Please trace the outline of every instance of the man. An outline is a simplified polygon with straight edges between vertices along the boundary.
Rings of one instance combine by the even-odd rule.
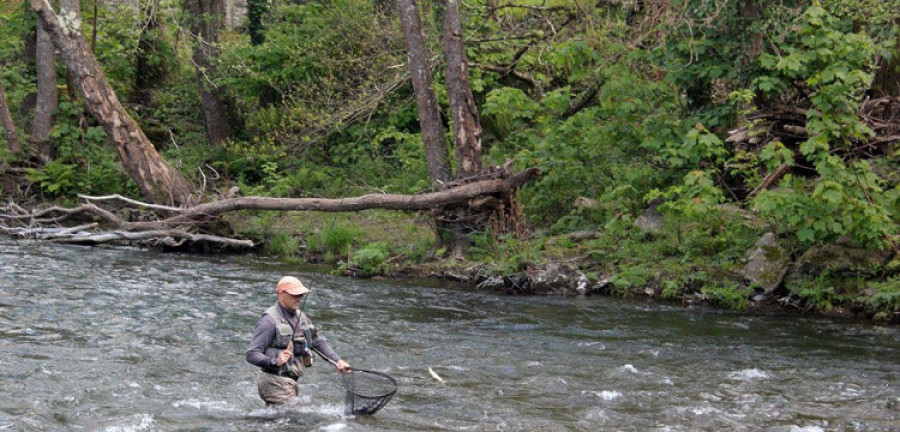
[[[302,376],[304,367],[312,367],[312,357],[309,347],[316,349],[328,358],[334,361],[338,372],[350,372],[350,365],[339,357],[323,338],[318,337],[318,331],[307,316],[299,309],[309,291],[296,277],[285,276],[276,285],[277,302],[265,312],[256,324],[253,337],[246,352],[246,361],[261,368],[257,381],[259,396],[269,405],[283,403],[299,395],[299,388],[297,381]]]

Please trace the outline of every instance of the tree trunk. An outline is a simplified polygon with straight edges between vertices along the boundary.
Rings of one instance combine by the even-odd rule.
[[[32,145],[32,152],[45,164],[51,162],[55,156],[55,146],[48,138],[53,125],[53,115],[58,106],[58,95],[55,66],[55,48],[45,25],[38,21],[37,26],[36,54],[37,92],[36,106],[32,126],[30,141]]]
[[[91,18],[92,22],[91,40],[90,49],[91,53],[95,52],[98,36],[98,19],[99,13],[98,2],[101,0],[94,0],[92,5],[93,9],[93,13]]]
[[[462,31],[457,0],[447,0],[443,18],[443,37],[442,42],[446,63],[446,77],[457,162],[456,180],[478,176],[482,172],[481,149],[481,138],[482,130],[468,77],[468,65],[462,38]],[[437,230],[445,246],[451,250],[453,258],[462,259],[466,251],[471,245],[470,235],[474,232],[485,232],[490,214],[472,207],[471,202],[464,205],[450,205],[442,209],[437,218]],[[509,197],[504,197],[500,202],[507,202]]]
[[[7,148],[10,153],[14,155],[19,153],[21,151],[21,147],[18,138],[17,130],[8,107],[7,100],[2,81],[0,79],[0,124],[4,128],[7,144]]]
[[[138,43],[138,49],[136,61],[133,94],[134,102],[146,106],[152,102],[152,90],[163,82],[168,72],[167,62],[157,60],[161,54],[160,50],[162,35],[162,27],[156,16],[160,9],[159,1],[157,0],[149,4],[142,6],[142,13],[144,21]]]
[[[57,16],[47,0],[30,0],[33,9],[38,12],[41,21],[45,26],[62,55],[68,69],[73,74],[89,111],[103,127],[118,153],[121,163],[141,190],[146,198],[155,203],[191,205],[193,201],[188,183],[178,172],[169,167],[149,141],[137,123],[125,110],[114,91],[106,79],[98,63],[89,50],[86,40],[80,32],[80,20]]]
[[[443,22],[444,31],[443,40],[443,48],[447,64],[446,78],[455,143],[458,166],[456,175],[457,179],[478,175],[482,171],[481,151],[481,141],[482,129],[469,82],[465,49],[462,39],[462,31],[457,0],[448,0]]]
[[[900,56],[896,55],[900,52],[900,34],[896,38],[896,43],[892,51],[895,55],[890,58],[882,57],[880,67],[876,70],[872,86],[876,96],[881,96],[900,95]]]
[[[429,210],[450,204],[480,203],[472,206],[486,205],[508,196],[516,189],[541,175],[539,169],[532,168],[513,175],[505,170],[493,172],[489,178],[446,188],[442,191],[416,195],[377,194],[332,199],[252,197],[229,198],[181,209],[138,202],[118,195],[97,197],[78,195],[82,198],[90,201],[121,200],[135,208],[126,207],[126,211],[142,209],[164,210],[171,217],[140,217],[138,221],[129,221],[110,211],[88,202],[72,209],[55,206],[28,211],[14,204],[6,207],[9,213],[0,213],[0,219],[22,225],[18,227],[8,228],[0,224],[2,231],[22,236],[37,235],[39,239],[75,243],[138,242],[147,241],[156,246],[161,244],[177,248],[186,243],[206,243],[243,248],[255,246],[252,241],[228,238],[204,234],[195,234],[199,225],[219,220],[224,213],[243,210],[343,212],[371,209],[386,209],[412,211]],[[84,236],[85,232],[95,231],[101,224],[97,222],[62,228],[60,223],[67,219],[83,219],[85,215],[116,230],[95,232]]]
[[[185,0],[184,9],[188,12],[190,23],[190,30],[194,39],[193,60],[200,93],[206,131],[210,144],[214,146],[220,144],[228,137],[229,129],[226,112],[226,106],[220,94],[220,88],[213,84],[211,80],[215,74],[215,68],[212,61],[217,50],[218,34],[224,15],[224,0]]]
[[[258,46],[265,43],[265,28],[264,19],[268,10],[269,6],[268,0],[247,0],[247,28],[252,46]],[[258,99],[258,103],[260,107],[266,108],[276,104],[280,104],[282,100],[282,96],[277,89],[267,83],[263,83],[259,90]]]
[[[408,48],[409,68],[415,96],[429,172],[433,186],[437,187],[447,182],[450,177],[450,170],[447,147],[443,138],[444,132],[433,87],[433,80],[428,62],[428,50],[425,44],[418,12],[415,5],[414,0],[398,0],[397,5]]]
[[[36,30],[39,20],[35,15],[33,18],[34,26],[30,26],[24,33],[23,38],[23,44],[22,59],[23,67],[19,74],[29,82],[36,73]],[[36,106],[36,93],[32,93],[26,94],[20,103],[18,108],[19,114],[24,120],[23,128],[26,134],[30,135],[32,130],[32,124],[33,116]],[[33,14],[29,9],[28,14]],[[30,17],[25,19],[30,21]]]
[[[81,7],[80,0],[60,0],[60,7],[61,15],[65,16],[72,13],[81,18]],[[68,100],[74,102],[78,100],[77,87],[74,75],[67,70],[65,75],[66,85],[66,93],[68,97]],[[87,113],[83,111],[79,115],[79,123],[83,128],[86,123],[82,122]]]

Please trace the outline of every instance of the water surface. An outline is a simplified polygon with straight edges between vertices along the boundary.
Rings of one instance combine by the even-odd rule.
[[[452,287],[426,287],[385,280],[350,280],[247,257],[205,257],[130,249],[68,246],[0,240],[0,431],[628,431],[899,431],[900,423],[900,330],[893,328],[799,317],[760,316],[600,298],[510,297]],[[338,375],[320,360],[301,381],[301,397],[289,407],[268,408],[256,397],[255,370],[243,358],[256,318],[274,302],[274,282],[283,274],[297,275],[314,290],[305,308],[335,349],[355,366],[388,372],[400,382],[399,393],[387,407],[372,417],[345,417]],[[429,367],[445,380],[443,384],[430,376]]]

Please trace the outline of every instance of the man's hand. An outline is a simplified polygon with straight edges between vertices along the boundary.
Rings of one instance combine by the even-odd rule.
[[[342,373],[345,372],[350,372],[351,370],[350,364],[343,360],[339,360],[335,365],[337,371]]]
[[[289,349],[285,349],[285,350],[280,351],[277,357],[276,358],[276,364],[277,366],[281,366],[287,362],[293,357],[293,353]]]

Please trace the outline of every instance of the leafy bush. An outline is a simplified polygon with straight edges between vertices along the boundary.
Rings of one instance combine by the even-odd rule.
[[[900,312],[900,277],[895,276],[882,282],[869,282],[867,290],[858,296],[858,301],[867,305],[879,315],[882,320],[889,320],[892,314]]]
[[[897,219],[890,214],[898,199],[897,189],[887,190],[866,161],[843,161],[835,152],[851,148],[855,140],[871,137],[872,131],[861,122],[857,114],[863,92],[871,82],[875,45],[867,35],[850,32],[837,18],[822,7],[815,5],[806,9],[798,21],[799,32],[787,34],[783,43],[778,44],[780,55],[765,54],[760,56],[760,64],[771,73],[756,78],[753,86],[765,94],[778,94],[795,85],[806,86],[811,93],[810,100],[812,106],[807,115],[806,129],[810,137],[798,147],[802,155],[813,163],[819,178],[810,180],[787,176],[779,189],[761,194],[755,203],[763,214],[777,221],[784,232],[792,233],[805,245],[820,241],[833,241],[842,236],[849,236],[862,245],[874,248],[887,246],[890,236],[898,232]]]
[[[272,255],[289,258],[298,255],[301,246],[301,242],[290,234],[285,232],[278,232],[270,239],[265,244],[265,252]]]
[[[347,256],[350,251],[350,247],[361,242],[364,233],[354,226],[333,223],[327,225],[317,234],[310,237],[308,246],[311,252],[325,253],[334,256]]]
[[[711,303],[728,309],[743,310],[747,308],[749,296],[754,290],[749,287],[745,287],[733,282],[727,281],[720,283],[716,283],[709,285],[703,287],[702,292]]]
[[[385,269],[385,261],[389,256],[389,246],[383,242],[376,242],[364,246],[364,247],[353,252],[351,261],[360,271],[364,276],[372,276],[382,274]]]
[[[834,306],[842,303],[848,299],[839,284],[840,280],[836,278],[828,272],[823,272],[812,277],[806,277],[788,284],[787,287],[790,293],[796,296],[803,301],[806,305],[824,310],[832,310]]]
[[[55,160],[40,168],[27,168],[26,178],[30,182],[37,185],[41,190],[51,198],[65,195],[69,195],[80,192],[82,186],[76,177],[76,170],[77,166],[64,163],[59,160]]]

